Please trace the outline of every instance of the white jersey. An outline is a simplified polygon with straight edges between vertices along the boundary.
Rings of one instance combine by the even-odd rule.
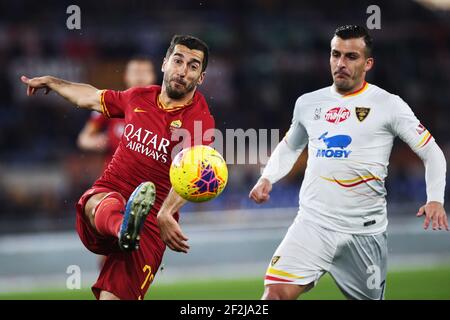
[[[309,155],[305,175],[300,192],[299,218],[313,221],[327,228],[345,233],[362,234],[376,234],[386,230],[387,225],[385,180],[387,176],[387,168],[394,139],[397,135],[416,152],[427,145],[434,138],[420,123],[408,105],[399,97],[371,84],[365,83],[363,88],[354,93],[344,96],[336,92],[333,86],[302,95],[296,102],[292,123],[285,140],[291,148],[303,149],[307,143]]]

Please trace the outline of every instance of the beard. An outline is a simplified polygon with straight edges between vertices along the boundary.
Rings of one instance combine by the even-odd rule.
[[[332,74],[333,78],[334,85],[336,89],[342,93],[353,91],[358,79],[357,80],[356,75],[351,75],[348,73],[344,73],[348,76],[344,77],[338,77],[338,74]]]
[[[167,94],[169,98],[177,100],[182,98],[184,97],[195,89],[198,78],[194,81],[190,82],[188,82],[184,80],[178,79],[174,77],[169,79],[169,78],[164,77],[164,83],[166,88]],[[178,89],[176,86],[172,85],[172,81],[175,81],[182,85]]]
[[[352,83],[351,79],[336,79],[335,78],[334,83],[336,87],[336,88],[342,91],[347,91],[352,89],[353,81]]]

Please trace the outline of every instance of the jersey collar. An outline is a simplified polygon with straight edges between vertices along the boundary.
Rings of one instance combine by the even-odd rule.
[[[185,108],[191,105],[194,99],[195,95],[195,93],[192,99],[190,100],[185,104],[181,105],[177,105],[170,107],[166,106],[160,99],[160,92],[157,96],[157,104],[160,109],[167,112],[172,112],[180,110]]]
[[[361,87],[358,89],[354,91],[343,95],[337,92],[335,88],[334,83],[331,87],[331,90],[332,92],[340,97],[344,98],[353,97],[358,95],[366,91],[369,86],[369,83],[365,82],[367,81],[364,81]]]

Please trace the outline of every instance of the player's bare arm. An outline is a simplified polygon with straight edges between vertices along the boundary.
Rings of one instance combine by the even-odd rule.
[[[161,238],[168,247],[174,251],[187,253],[190,247],[187,243],[188,238],[184,235],[178,223],[173,216],[187,201],[182,198],[172,189],[171,189],[160,210],[157,215],[157,219],[160,230],[160,234]]]
[[[108,147],[108,138],[106,134],[102,133],[96,125],[88,121],[80,133],[77,140],[78,147],[83,150],[101,152],[105,151]]]
[[[45,90],[44,93],[47,94],[52,90],[54,91],[72,103],[82,108],[93,110],[100,112],[102,111],[100,99],[101,97],[101,91],[94,87],[88,84],[70,82],[65,80],[50,76],[35,77],[30,79],[23,75],[20,80],[27,85],[27,95],[31,96],[41,89]]]

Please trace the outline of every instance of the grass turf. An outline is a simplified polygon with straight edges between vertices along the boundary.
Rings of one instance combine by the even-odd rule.
[[[256,300],[261,297],[263,290],[262,279],[251,279],[219,280],[208,280],[192,282],[182,282],[170,284],[160,284],[156,283],[151,287],[146,296],[147,300],[238,300],[243,299]],[[450,299],[450,265],[428,269],[390,272],[387,278],[386,299]],[[7,299],[78,300],[93,299],[93,295],[89,289],[69,290],[55,291],[47,290],[18,293],[0,293],[0,299]],[[302,299],[308,300],[325,299],[334,300],[345,299],[330,276],[326,274],[320,281],[316,288],[305,294]]]

